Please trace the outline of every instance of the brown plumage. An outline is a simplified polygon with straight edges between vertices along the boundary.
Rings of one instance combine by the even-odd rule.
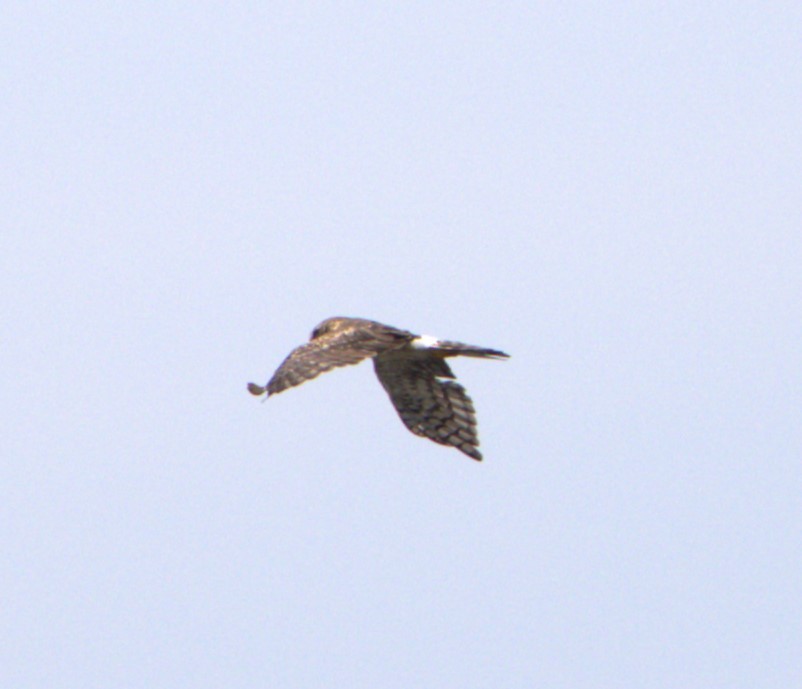
[[[458,382],[444,358],[458,356],[505,359],[509,356],[501,351],[423,336],[365,319],[335,317],[324,321],[314,329],[309,342],[292,351],[264,387],[249,382],[248,389],[253,395],[271,395],[300,384],[334,368],[354,364],[372,357],[375,371],[404,424],[412,432],[441,444],[454,447],[476,460],[481,460],[474,407],[464,388]]]

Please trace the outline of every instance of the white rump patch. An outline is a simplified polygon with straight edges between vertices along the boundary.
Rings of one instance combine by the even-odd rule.
[[[422,335],[412,340],[410,344],[414,349],[429,349],[438,347],[440,343],[439,339],[435,337],[426,335]]]

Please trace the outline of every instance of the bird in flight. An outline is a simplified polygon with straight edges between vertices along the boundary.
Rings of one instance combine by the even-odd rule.
[[[472,401],[447,364],[446,358],[458,356],[498,359],[505,359],[510,356],[497,350],[419,335],[366,319],[335,317],[323,321],[313,331],[309,342],[294,349],[285,359],[265,386],[249,383],[248,390],[255,395],[272,395],[300,384],[334,368],[355,364],[372,357],[376,374],[406,427],[415,434],[443,445],[454,447],[475,460],[481,461],[475,412]]]

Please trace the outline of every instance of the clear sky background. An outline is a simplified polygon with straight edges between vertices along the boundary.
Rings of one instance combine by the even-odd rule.
[[[802,7],[798,2],[509,3],[11,3],[1,10],[0,349],[4,370],[0,448],[0,687],[59,689],[314,687],[788,689],[802,684]],[[509,351],[510,362],[463,360],[453,366],[478,406],[484,463],[414,436],[402,426],[368,364],[335,372],[261,404],[245,391],[249,379],[262,383],[317,322],[334,314],[372,318],[403,328]]]

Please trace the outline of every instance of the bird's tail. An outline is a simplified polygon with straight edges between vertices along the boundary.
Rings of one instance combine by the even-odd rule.
[[[507,359],[510,355],[498,350],[470,345],[458,342],[448,341],[439,341],[436,348],[446,356],[466,356],[480,358]]]

